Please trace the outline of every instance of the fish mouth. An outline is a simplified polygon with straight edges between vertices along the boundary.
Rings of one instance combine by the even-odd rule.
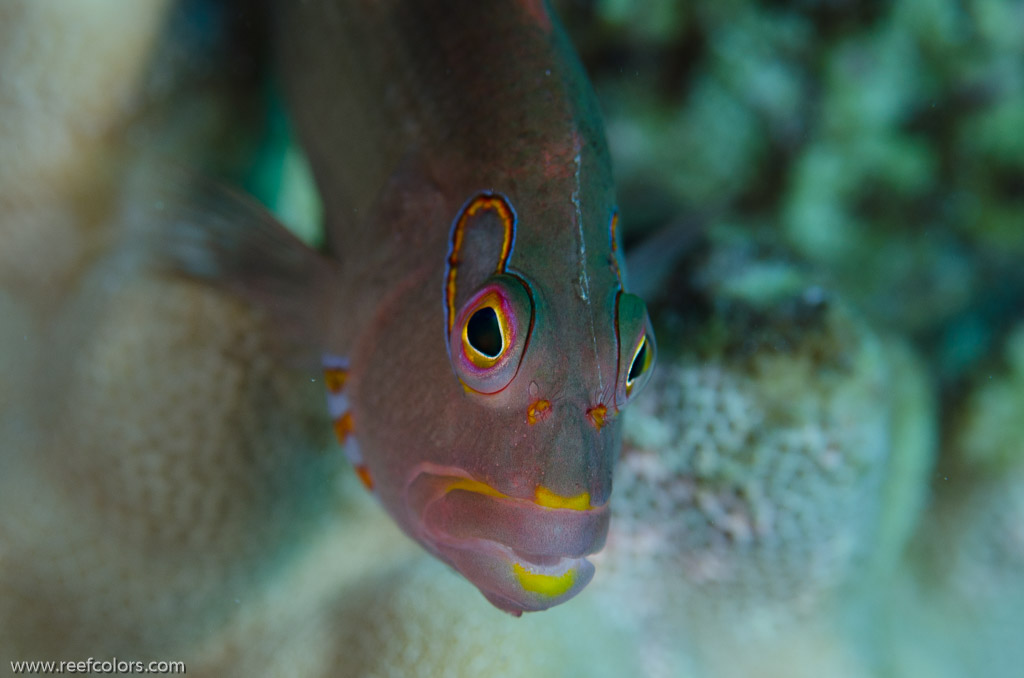
[[[471,477],[461,469],[424,464],[416,469],[407,487],[407,502],[419,541],[465,576],[497,607],[517,616],[526,611],[540,611],[567,601],[581,591],[593,577],[595,567],[584,557],[601,550],[607,536],[609,513],[607,504],[593,508],[584,497],[561,497],[538,487],[536,500],[511,497]]]

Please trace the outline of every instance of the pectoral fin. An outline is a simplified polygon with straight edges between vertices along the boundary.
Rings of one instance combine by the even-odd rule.
[[[162,178],[145,189],[153,226],[147,247],[153,265],[164,274],[186,278],[209,284],[241,299],[266,315],[275,334],[292,353],[302,353],[304,364],[316,365],[322,352],[329,347],[337,351],[331,320],[337,308],[338,272],[335,264],[299,240],[266,209],[251,197],[208,180],[175,176]]]

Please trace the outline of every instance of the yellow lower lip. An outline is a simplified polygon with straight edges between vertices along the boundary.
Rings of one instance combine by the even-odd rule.
[[[533,572],[518,563],[513,563],[513,571],[521,587],[527,591],[549,597],[557,597],[566,593],[575,584],[575,572],[571,569],[560,575],[549,575]]]

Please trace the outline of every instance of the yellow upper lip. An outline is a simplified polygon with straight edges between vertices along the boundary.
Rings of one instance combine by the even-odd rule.
[[[595,508],[591,503],[589,492],[585,491],[575,496],[566,496],[558,494],[539,484],[535,491],[534,503],[541,507],[559,509],[566,509],[580,511],[591,510]],[[462,490],[499,498],[511,498],[486,483],[469,478],[460,477],[452,480],[445,491]]]
[[[505,493],[492,485],[472,477],[462,469],[428,463],[420,464],[408,485],[406,499],[410,521],[417,538],[434,548],[441,547],[457,549],[479,550],[485,540],[508,548],[510,556],[525,564],[529,563],[536,574],[562,574],[546,569],[565,559],[579,558],[597,552],[604,545],[609,518],[609,505],[605,503],[595,506],[587,492],[574,496],[564,496],[543,485],[535,486],[533,496],[519,497]]]

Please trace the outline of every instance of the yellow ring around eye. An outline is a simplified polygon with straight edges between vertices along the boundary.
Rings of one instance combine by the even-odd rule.
[[[648,344],[648,340],[645,334],[635,350],[631,361],[629,371],[627,372],[626,389],[627,396],[631,394],[632,389],[636,379],[643,375],[650,367],[652,356],[652,352],[648,350],[644,352],[643,363],[640,370],[637,374],[636,378],[631,378],[637,358]]]
[[[502,310],[500,300],[494,299],[498,295],[487,294],[471,312],[466,314],[465,320],[462,325],[461,334],[464,355],[476,368],[485,369],[493,367],[503,358],[509,346],[510,329],[507,316]],[[477,349],[469,339],[468,334],[470,320],[476,313],[485,308],[491,308],[497,320],[501,343],[500,349],[497,354],[490,356]]]

